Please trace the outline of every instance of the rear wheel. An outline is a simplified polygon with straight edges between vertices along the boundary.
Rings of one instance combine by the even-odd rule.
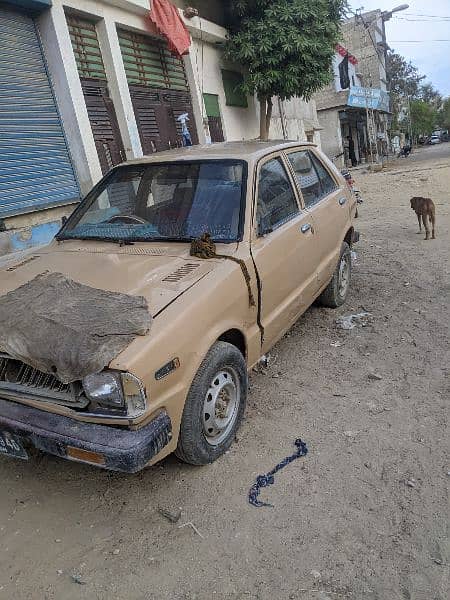
[[[185,462],[196,465],[203,465],[213,462],[231,446],[244,413],[248,386],[246,362],[241,352],[234,346],[225,342],[216,342],[209,351],[196,374],[188,394],[183,413],[176,455]]]
[[[341,248],[340,258],[333,276],[327,287],[322,293],[319,299],[320,303],[324,306],[332,308],[336,308],[345,303],[349,291],[351,278],[351,253],[349,245],[345,242],[343,242]]]

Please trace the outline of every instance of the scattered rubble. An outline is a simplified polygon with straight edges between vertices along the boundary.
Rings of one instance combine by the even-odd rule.
[[[351,330],[358,326],[364,327],[372,322],[372,314],[368,312],[364,311],[363,312],[349,315],[341,317],[336,320],[336,324],[340,329],[347,330]]]
[[[173,523],[177,523],[180,520],[182,512],[180,508],[173,512],[169,510],[159,507],[158,510],[159,514],[160,514],[168,520]]]

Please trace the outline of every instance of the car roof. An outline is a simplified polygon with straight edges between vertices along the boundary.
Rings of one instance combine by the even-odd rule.
[[[189,160],[214,159],[233,159],[250,160],[254,161],[266,155],[277,151],[294,147],[315,146],[312,142],[276,140],[265,142],[256,140],[254,141],[224,142],[204,145],[197,145],[158,152],[138,159],[130,160],[123,164],[127,165],[166,161]]]

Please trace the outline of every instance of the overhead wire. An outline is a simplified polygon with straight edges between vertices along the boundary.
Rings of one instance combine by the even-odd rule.
[[[422,17],[431,18],[443,18],[445,19],[450,18],[450,15],[429,15],[416,13],[404,12],[403,15],[406,16]],[[395,18],[401,18],[396,16],[395,16]]]
[[[391,44],[398,43],[424,43],[445,42],[450,42],[450,39],[433,39],[431,40],[391,40],[390,42]]]
[[[450,22],[450,16],[449,18],[435,19],[415,18],[401,17],[392,17],[396,20],[401,20],[409,22],[414,22],[433,23],[431,24],[440,23],[445,23]]]

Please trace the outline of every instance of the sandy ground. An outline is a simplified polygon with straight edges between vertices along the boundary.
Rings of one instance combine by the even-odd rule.
[[[356,174],[365,198],[358,224],[363,238],[358,246],[351,296],[346,306],[334,311],[313,306],[272,352],[272,361],[264,373],[253,373],[246,420],[231,451],[215,464],[200,469],[187,466],[172,458],[134,477],[114,474],[44,456],[25,462],[0,460],[0,599],[201,600],[287,600],[443,600],[448,597],[450,553],[445,531],[448,514],[447,492],[450,466],[447,428],[449,352],[450,144],[424,150],[378,174]],[[261,492],[274,508],[252,508],[247,502],[247,492],[257,474],[266,472],[293,450],[293,441],[300,436],[308,443],[309,456],[296,461],[277,475],[275,484]],[[431,195],[437,206],[437,240],[425,242],[416,232],[417,224],[408,202],[411,195]],[[348,332],[337,328],[337,317],[364,310],[372,314],[371,323]],[[181,520],[174,525],[158,513],[158,507],[183,510]],[[190,526],[178,527],[192,521],[200,534]]]

